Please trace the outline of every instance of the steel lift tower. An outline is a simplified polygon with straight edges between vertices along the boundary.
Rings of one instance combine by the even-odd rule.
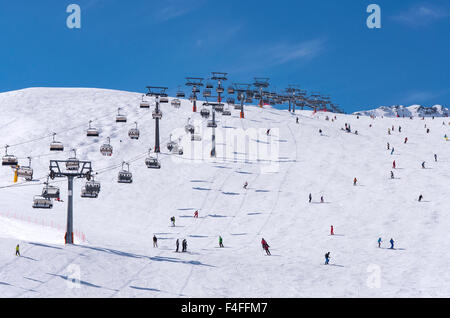
[[[212,75],[211,80],[217,81],[217,86],[216,91],[218,95],[218,103],[220,104],[222,101],[222,96],[221,96],[224,92],[223,82],[227,81],[228,79],[227,77],[228,73],[218,72],[212,72]]]
[[[186,86],[192,87],[193,101],[193,112],[197,112],[197,108],[196,104],[197,100],[197,93],[200,93],[200,87],[204,86],[203,81],[205,79],[201,78],[189,77],[187,78],[186,79]]]
[[[155,102],[156,106],[155,110],[152,114],[153,119],[155,119],[155,153],[160,153],[160,141],[159,122],[162,118],[162,113],[160,109],[160,103],[168,103],[168,96],[166,92],[166,90],[169,88],[165,87],[147,86],[148,91],[147,96],[155,97]]]
[[[73,182],[74,178],[85,178],[89,181],[92,175],[92,169],[90,161],[80,161],[75,158],[71,158],[68,160],[50,160],[50,167],[49,165],[50,172],[49,177],[53,180],[56,178],[62,178],[67,177],[68,181],[68,193],[67,216],[67,227],[65,237],[65,244],[74,244],[73,231]]]
[[[241,107],[240,118],[243,119],[245,118],[244,107],[244,102],[247,98],[247,92],[249,92],[251,87],[251,84],[235,83],[234,86],[235,87],[235,91],[237,94],[239,101],[240,99],[241,105],[240,104]]]
[[[263,89],[269,87],[269,82],[270,78],[254,78],[254,81],[253,86],[255,86],[259,92],[260,98],[259,105],[262,109],[263,105]]]

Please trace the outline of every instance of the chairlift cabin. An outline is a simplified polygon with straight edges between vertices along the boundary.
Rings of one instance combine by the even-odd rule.
[[[42,197],[52,199],[52,198],[55,199],[59,200],[60,196],[60,191],[59,187],[49,185],[48,179],[47,177],[47,182],[46,182],[44,187],[42,191]]]
[[[95,128],[92,128],[91,125],[92,121],[89,121],[89,127],[87,131],[87,137],[98,137],[99,135],[99,130]]]
[[[261,99],[261,94],[259,93],[255,93],[254,96],[255,99]]]
[[[84,186],[81,190],[81,197],[84,198],[98,198],[98,192],[86,190],[88,189],[85,187]]]
[[[122,169],[118,174],[118,183],[132,183],[133,181],[132,174],[129,170],[129,164],[124,162],[122,163]],[[126,163],[127,167],[127,169],[126,171],[123,167]]]
[[[216,92],[220,94],[224,93],[224,89],[223,86],[219,86],[216,88]]]
[[[150,104],[149,102],[144,100],[145,95],[142,95],[142,100],[140,104],[140,108],[146,108],[146,109],[150,108]]]
[[[136,127],[131,129],[130,129],[128,134],[130,138],[134,140],[138,140],[140,136],[140,131],[139,131],[137,122],[135,122]]]
[[[224,104],[218,104],[214,106],[213,106],[215,111],[218,112],[223,112],[224,108]]]
[[[193,85],[192,92],[194,94],[200,93],[200,89],[198,87],[194,86]]]
[[[206,108],[203,107],[201,111],[200,110],[201,117],[205,118],[209,118],[210,114],[210,110]]]
[[[235,92],[234,88],[231,86],[229,87],[228,88],[227,92],[229,95],[233,95]]]
[[[127,122],[127,118],[126,115],[121,114],[120,112],[121,108],[118,108],[118,115],[116,117],[116,122],[119,123],[125,123]]]
[[[91,180],[86,182],[85,187],[86,191],[90,192],[94,192],[99,193],[101,189],[101,184],[93,179]]]
[[[185,126],[185,129],[186,133],[191,133],[192,135],[195,131],[195,127],[191,124],[190,123],[190,118],[188,118],[188,122]]]
[[[17,170],[17,176],[20,177],[24,178],[27,181],[31,181],[33,178],[33,170],[31,167],[31,157],[28,157],[29,161],[29,162],[28,166],[19,166]]]
[[[239,104],[235,104],[234,107],[235,110],[242,110],[243,107]]]
[[[113,148],[110,143],[110,137],[107,138],[108,142],[105,144],[104,144],[100,147],[100,151],[103,156],[112,156],[113,152]]]
[[[6,150],[9,148],[8,144],[5,148],[5,156],[3,156],[2,161],[2,165],[5,166],[16,166],[18,165],[18,161],[17,157],[16,157],[12,155],[8,155],[8,151]]]
[[[147,168],[152,169],[160,169],[161,167],[161,165],[158,159],[159,158],[152,157],[150,154],[150,149],[149,152],[149,156],[145,159],[145,163],[147,167]]]
[[[217,123],[215,121],[211,120],[209,120],[207,124],[207,127],[210,128],[217,128]]]
[[[213,88],[213,84],[209,82],[207,82],[205,87],[207,88],[205,89],[212,89]]]
[[[66,162],[66,169],[69,171],[78,171],[79,169],[79,165],[80,165],[79,161],[76,157],[76,151],[75,149],[71,150],[74,152],[74,157],[69,158]]]
[[[158,109],[158,110],[155,109],[152,114],[153,119],[162,119],[163,114],[162,114],[161,110]]]
[[[203,97],[211,97],[211,90],[209,89],[205,89],[203,92]]]
[[[170,135],[170,140],[167,144],[167,148],[171,153],[173,149],[178,146],[177,142],[173,141],[172,140],[172,135]]]
[[[64,151],[64,145],[62,143],[55,140],[56,133],[54,133],[53,136],[53,140],[50,145],[50,151]]]
[[[176,95],[177,98],[185,98],[185,93],[184,92],[180,90],[180,91],[177,92]]]
[[[160,96],[159,101],[162,105],[163,104],[169,103],[169,98],[166,96]]]
[[[32,207],[36,209],[51,209],[53,208],[53,204],[52,199],[41,196],[34,196],[33,202],[33,206]]]
[[[250,89],[249,88],[246,92],[247,99],[248,98],[253,98],[254,94],[254,91]]]
[[[173,99],[171,103],[171,105],[175,108],[180,108],[181,106],[181,101],[178,99]]]
[[[197,133],[195,133],[191,135],[191,141],[201,141],[202,139],[202,138],[201,134]]]
[[[222,113],[223,116],[231,116],[231,112],[229,108],[228,107],[224,109]]]

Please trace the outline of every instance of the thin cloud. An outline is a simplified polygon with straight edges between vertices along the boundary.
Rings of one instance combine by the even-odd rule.
[[[155,13],[155,19],[159,22],[164,22],[181,17],[190,13],[196,10],[203,4],[203,0],[193,0],[189,1],[183,0],[185,1],[179,0],[167,0],[162,2],[163,6],[157,9]]]
[[[429,102],[438,98],[446,94],[448,92],[443,90],[443,91],[434,92],[428,91],[417,91],[408,93],[405,97],[402,98],[402,102],[406,104],[413,103],[415,104],[420,103]]]
[[[450,15],[444,8],[434,6],[427,4],[422,4],[420,5],[416,5],[412,7],[408,10],[394,17],[395,20],[401,23],[405,24],[409,26],[415,27],[428,25],[436,21],[449,17]]]

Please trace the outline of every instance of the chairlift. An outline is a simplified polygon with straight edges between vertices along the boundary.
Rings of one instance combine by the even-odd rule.
[[[223,116],[231,116],[231,112],[229,108],[230,107],[228,107],[224,109],[222,113]]]
[[[217,128],[217,123],[215,121],[211,120],[210,119],[207,123],[207,127],[210,128]]]
[[[195,127],[191,124],[190,123],[190,118],[188,118],[188,122],[185,127],[186,134],[187,133],[191,133],[192,135],[195,131]]]
[[[169,100],[167,96],[160,96],[159,101],[160,104],[164,104],[169,103]]]
[[[133,181],[132,174],[129,170],[129,164],[125,162],[123,162],[122,165],[122,169],[118,174],[118,183],[132,183]],[[127,170],[123,170],[125,169],[123,168],[126,163],[127,167]]]
[[[180,90],[176,93],[176,97],[179,98],[185,98],[185,93],[182,91]]]
[[[84,198],[98,198],[98,192],[89,191],[85,188],[87,187],[82,187],[81,192],[81,197]]]
[[[198,87],[194,86],[193,85],[192,92],[194,94],[200,93],[200,89]]]
[[[211,90],[209,89],[205,89],[203,92],[203,97],[211,97]]]
[[[243,106],[242,108],[242,105],[238,104],[235,104],[234,107],[235,110],[242,110]]]
[[[178,99],[173,99],[171,103],[171,105],[175,108],[180,108],[181,106],[181,101]]]
[[[95,181],[93,176],[92,175],[92,179],[86,182],[85,187],[86,191],[91,192],[93,192],[100,193],[101,187],[101,183],[97,181]]]
[[[235,104],[235,99],[233,98],[228,98],[227,101],[228,104],[233,105]]]
[[[104,144],[100,147],[100,151],[103,156],[112,156],[113,152],[113,148],[110,143],[110,137],[107,138],[108,142],[105,144]]]
[[[118,115],[116,117],[116,122],[119,123],[125,123],[127,122],[127,118],[126,115],[121,114],[120,112],[121,108],[118,108]]]
[[[201,141],[202,139],[202,138],[201,134],[197,133],[193,133],[195,134],[191,134],[191,141]]]
[[[224,108],[224,104],[219,103],[219,104],[213,106],[215,111],[218,112],[223,112]]]
[[[7,149],[10,147],[7,144],[5,147],[5,155],[2,159],[2,165],[5,166],[16,166],[18,165],[18,161],[17,157],[16,157],[12,155],[8,155]]]
[[[221,87],[220,85],[216,88],[216,92],[219,94],[220,94],[224,93],[224,89],[222,85]]]
[[[153,119],[162,119],[163,114],[162,114],[161,110],[158,109],[158,110],[155,109],[152,114]]]
[[[145,159],[145,163],[147,167],[147,168],[152,169],[161,169],[161,165],[157,157],[153,157],[150,155],[151,149],[149,151],[149,156]]]
[[[213,88],[213,84],[209,82],[207,82],[206,85],[206,89],[212,89]]]
[[[31,157],[28,157],[29,161],[29,162],[28,166],[19,166],[17,170],[17,176],[20,177],[24,178],[27,181],[31,181],[33,178],[33,170],[31,167]]]
[[[140,131],[139,131],[137,122],[135,122],[136,127],[131,129],[130,129],[128,134],[130,138],[134,140],[138,140],[140,135]]]
[[[233,95],[235,92],[234,88],[231,86],[229,86],[227,92],[229,95]]]
[[[52,209],[53,207],[53,203],[51,199],[41,196],[34,196],[33,203],[32,207],[36,209]]]
[[[167,148],[171,153],[173,149],[179,145],[174,141],[172,141],[172,135],[170,135],[169,140],[169,142],[167,144]]]
[[[74,152],[74,157],[69,158],[66,162],[66,169],[69,171],[78,171],[79,169],[79,161],[76,157],[76,150],[74,149],[71,150]]]
[[[142,95],[142,100],[140,104],[140,108],[146,108],[146,109],[150,108],[150,104],[149,102],[144,100],[145,95]]]
[[[92,121],[89,121],[89,127],[87,131],[87,137],[98,137],[99,135],[99,130],[95,128],[92,128],[91,125]]]
[[[42,191],[42,197],[52,199],[52,198],[55,199],[59,200],[60,198],[60,191],[59,187],[49,185],[49,178],[47,175],[47,182],[44,183],[45,185]]]
[[[203,107],[200,112],[201,116],[201,117],[205,118],[209,118],[210,114],[210,110],[204,107]]]
[[[64,145],[62,143],[55,140],[56,133],[53,133],[53,140],[50,145],[50,151],[64,151]]]

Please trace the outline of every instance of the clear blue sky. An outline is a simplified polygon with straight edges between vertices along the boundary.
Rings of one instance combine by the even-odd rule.
[[[289,84],[298,84],[305,89],[327,93],[348,112],[384,105],[417,103],[425,105],[443,104],[448,107],[450,103],[450,0],[425,1],[405,0],[400,1],[384,0],[323,0],[319,1],[287,0],[270,1],[266,0],[132,0],[60,0],[20,1],[0,0],[0,92],[36,86],[69,87],[95,87],[144,92],[147,85],[163,85],[171,88],[174,93],[186,76],[207,76],[212,71],[229,72],[232,82],[249,82],[256,76],[267,76],[278,90]],[[81,6],[82,12],[82,29],[76,30],[66,28],[66,7],[73,2]],[[382,29],[368,30],[366,7],[372,3],[380,4],[382,12]]]

